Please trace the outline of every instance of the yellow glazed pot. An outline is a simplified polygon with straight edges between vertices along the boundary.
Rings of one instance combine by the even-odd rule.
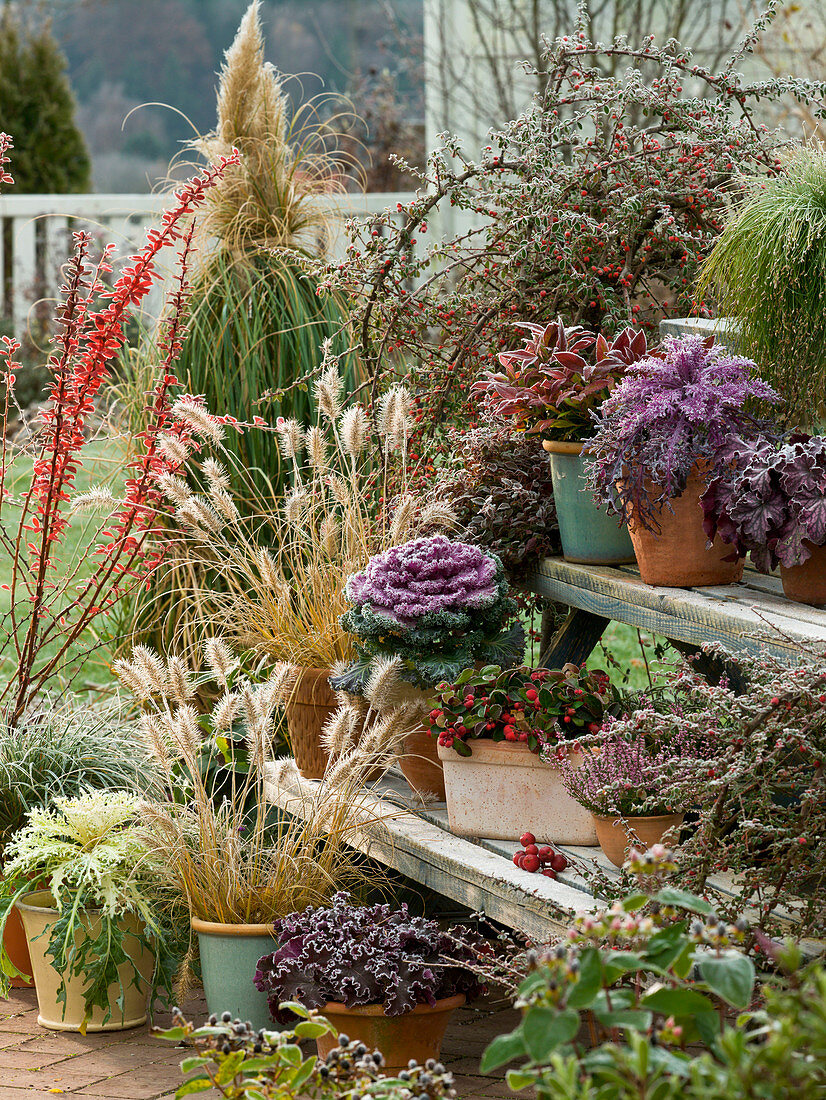
[[[59,917],[51,891],[40,890],[25,894],[16,904],[21,915],[31,956],[33,974],[38,1002],[38,1023],[45,1028],[63,1031],[114,1031],[139,1026],[146,1022],[148,996],[154,965],[153,954],[140,942],[141,923],[132,914],[123,918],[117,923],[125,934],[124,945],[132,960],[119,966],[120,983],[113,983],[109,988],[110,1017],[104,1024],[105,1013],[97,1006],[93,1009],[84,1029],[86,1014],[84,996],[88,983],[80,976],[69,976],[66,980],[66,1002],[64,1007],[57,999],[61,976],[46,955],[51,927]],[[100,928],[100,917],[93,911],[84,911],[81,919],[90,936],[96,936]],[[120,982],[123,986],[123,1010],[118,1007],[117,1001],[121,994]],[[76,944],[80,942],[84,932],[79,928],[76,932]]]

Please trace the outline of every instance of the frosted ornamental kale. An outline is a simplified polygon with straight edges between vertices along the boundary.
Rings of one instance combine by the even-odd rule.
[[[826,545],[826,438],[795,434],[779,442],[771,438],[761,438],[755,441],[734,440],[725,453],[726,462],[722,464],[703,497],[704,527],[710,539],[718,533],[723,541],[732,544],[740,557],[750,552],[753,563],[760,571],[769,572],[780,564],[790,568],[811,558],[811,547]]]
[[[296,1001],[311,1009],[320,1008],[332,1000],[350,1007],[381,1004],[389,1017],[411,1012],[418,1004],[434,1005],[437,1000],[463,993],[470,999],[481,991],[480,982],[463,964],[476,957],[470,946],[479,939],[466,929],[456,928],[445,934],[435,921],[409,915],[406,904],[394,911],[389,905],[354,907],[345,892],[334,894],[329,908],[310,908],[275,920],[273,934],[280,947],[258,960],[254,981],[256,988],[267,994],[272,1018],[285,1023],[287,1014],[278,1010],[281,1002]]]
[[[436,535],[410,541],[373,556],[364,570],[348,578],[345,593],[352,606],[341,618],[343,627],[355,636],[358,659],[344,674],[331,678],[334,688],[357,692],[363,686],[373,656],[399,656],[404,661],[400,676],[419,687],[427,688],[444,680],[453,681],[461,671],[479,662],[510,667],[521,662],[525,638],[520,624],[515,621],[516,603],[508,596],[508,585],[500,558],[475,546]]]
[[[631,518],[650,529],[658,529],[658,516],[669,500],[681,495],[696,463],[707,460],[709,479],[718,458],[734,437],[752,437],[766,425],[746,409],[750,398],[775,403],[781,399],[770,386],[755,376],[756,365],[750,360],[728,354],[722,346],[697,336],[666,339],[660,357],[650,357],[629,368],[624,378],[601,406],[596,433],[584,450],[593,457],[587,466],[589,486],[607,509],[627,521]]]

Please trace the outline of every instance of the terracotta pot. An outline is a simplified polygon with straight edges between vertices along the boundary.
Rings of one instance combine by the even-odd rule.
[[[703,511],[699,500],[707,485],[696,466],[682,494],[666,503],[657,517],[660,532],[649,531],[631,519],[629,529],[642,579],[646,584],[670,587],[687,587],[732,584],[742,577],[744,563],[742,559],[733,562],[724,560],[732,554],[732,547],[716,537],[712,546],[707,548],[707,537],[703,527]]]
[[[802,564],[790,567],[779,565],[784,594],[788,599],[814,606],[826,604],[826,546],[815,546],[805,539],[803,543],[811,549],[811,556]]]
[[[448,815],[451,831],[459,835],[516,841],[527,829],[535,835],[538,843],[563,843],[588,846],[597,843],[592,815],[574,800],[564,786],[560,769],[543,761],[529,749],[526,743],[478,739],[467,742],[472,752],[469,757],[461,757],[449,746],[437,746],[444,768]],[[581,760],[581,755],[569,750],[569,757],[576,768]]]
[[[619,564],[634,561],[634,551],[626,527],[598,507],[591,491],[587,489],[582,453],[583,443],[549,441],[543,440],[543,448],[549,453],[554,497],[563,555],[566,561],[590,564]]]
[[[635,847],[641,852],[661,841],[666,832],[672,828],[681,825],[685,815],[681,813],[656,816],[625,817],[592,815],[601,849],[608,859],[617,867],[622,866],[631,847]]]
[[[46,954],[50,929],[59,917],[49,890],[41,890],[25,894],[16,904],[20,910],[31,956],[39,1010],[38,1023],[48,1029],[77,1032],[83,1030],[86,1017],[84,995],[87,983],[82,976],[69,976],[65,983],[65,1005],[57,1000],[61,977]],[[120,1030],[138,1026],[146,1022],[149,987],[154,965],[153,955],[137,937],[142,927],[138,919],[131,914],[120,919],[117,924],[124,934],[124,946],[132,960],[119,966],[119,982],[111,984],[108,991],[111,1013],[108,1021],[104,1023],[104,1012],[98,1007],[94,1007],[85,1027],[89,1032]],[[100,918],[94,911],[85,911],[81,918],[91,935],[98,935]],[[78,928],[76,943],[84,935],[83,930]],[[122,1004],[117,1003],[122,995]]]
[[[337,699],[328,681],[329,669],[308,667],[301,669],[284,708],[292,751],[300,774],[308,779],[322,779],[325,773],[329,758],[320,741],[321,730],[329,717],[338,707]]]
[[[399,765],[404,776],[411,788],[421,796],[444,802],[446,797],[444,771],[438,751],[437,740],[429,735],[427,726],[423,726],[408,734],[404,740],[404,751],[399,760]]]
[[[339,1002],[329,1002],[319,1010],[335,1027],[338,1033],[345,1033],[349,1039],[364,1043],[371,1052],[377,1048],[385,1057],[384,1073],[394,1075],[406,1068],[412,1058],[422,1065],[430,1058],[438,1060],[447,1025],[454,1010],[464,1004],[466,999],[464,993],[455,996],[438,1000],[434,1006],[423,1004],[400,1016],[386,1016],[382,1005],[359,1006],[349,1009]],[[337,1044],[337,1039],[330,1034],[317,1039],[319,1057],[324,1058]]]
[[[273,1023],[268,1006],[268,995],[255,987],[253,980],[259,959],[277,950],[279,945],[274,936],[272,926],[267,924],[226,924],[203,920],[193,917],[190,924],[198,936],[202,976],[208,1011],[219,1016],[228,1010],[233,1019],[249,1020],[256,1030],[263,1028],[278,1030],[279,1026]]]
[[[9,913],[3,935],[3,946],[12,964],[25,975],[32,975],[33,971],[32,963],[22,919],[20,912],[15,905]],[[34,981],[32,977],[25,978],[15,976],[10,979],[11,988],[30,988],[34,986]]]

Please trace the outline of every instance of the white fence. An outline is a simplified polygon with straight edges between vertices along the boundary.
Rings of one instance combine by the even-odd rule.
[[[127,255],[143,243],[145,231],[169,202],[169,196],[157,194],[16,195],[6,192],[0,196],[0,313],[11,317],[16,335],[23,334],[34,300],[53,297],[57,293],[60,268],[71,252],[71,233],[79,229],[89,231],[103,243],[115,242],[120,255]],[[389,208],[397,216],[396,204],[409,202],[413,195],[406,193],[375,193],[332,196],[324,199],[332,215],[327,251],[333,257],[341,256],[346,246],[343,228],[346,219],[379,213]],[[161,290],[147,303],[147,313],[155,313],[161,301]]]

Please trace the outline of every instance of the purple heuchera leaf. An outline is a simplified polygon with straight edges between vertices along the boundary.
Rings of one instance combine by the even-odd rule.
[[[370,560],[364,570],[350,577],[345,588],[347,597],[355,604],[369,603],[374,612],[392,621],[410,626],[429,612],[466,608],[479,609],[493,604],[499,594],[496,560],[476,546],[450,540],[442,534],[416,539],[378,554]]]
[[[726,462],[718,466],[718,472],[703,498],[704,528],[711,539],[716,533],[743,555],[750,552],[755,567],[767,572],[781,564],[790,567],[801,564],[811,556],[811,547],[826,544],[826,439],[793,434],[784,441],[762,438],[750,442],[737,439],[726,449]]]
[[[666,339],[660,357],[649,357],[630,367],[624,378],[600,408],[595,436],[585,450],[594,458],[588,467],[589,485],[610,510],[655,529],[661,508],[683,491],[688,478],[698,461],[718,462],[732,448],[732,441],[754,434],[758,422],[745,410],[749,398],[778,403],[779,397],[772,388],[755,376],[755,363],[742,357],[729,355],[721,346],[698,336]]]
[[[436,922],[410,916],[406,904],[396,911],[385,905],[358,907],[351,905],[348,895],[340,893],[333,896],[330,907],[310,908],[275,921],[273,934],[280,945],[276,951],[260,958],[253,981],[257,989],[267,993],[273,1019],[287,1022],[277,1006],[286,1000],[297,1000],[309,1008],[319,1008],[330,1001],[342,1002],[348,1007],[380,1003],[390,1017],[408,1012],[420,1004],[434,1004],[438,999],[461,993],[474,997],[481,988],[475,976],[461,965],[474,957],[470,944],[479,939],[465,929],[452,929],[450,934],[443,933]]]

